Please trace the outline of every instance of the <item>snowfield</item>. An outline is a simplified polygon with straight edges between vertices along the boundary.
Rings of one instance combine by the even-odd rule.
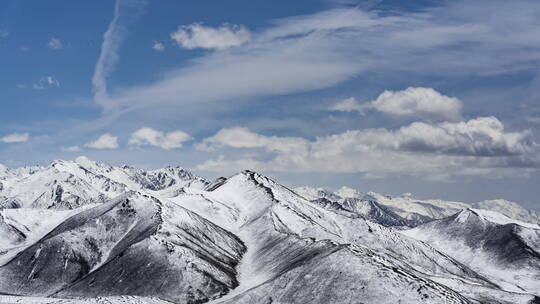
[[[540,214],[525,209],[515,203],[499,200],[471,204],[438,200],[418,200],[409,194],[397,197],[345,188],[333,192],[318,188],[303,187],[292,190],[256,172],[244,171],[230,177],[209,181],[177,166],[148,171],[127,166],[117,167],[99,163],[81,157],[73,161],[55,161],[50,166],[12,169],[0,165],[0,303],[351,303],[540,303]]]

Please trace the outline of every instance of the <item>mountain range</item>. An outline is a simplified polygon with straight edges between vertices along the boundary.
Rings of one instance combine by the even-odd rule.
[[[410,194],[394,197],[371,192],[365,193],[345,187],[335,192],[307,187],[291,189],[257,172],[247,171],[209,181],[177,166],[148,171],[128,166],[117,167],[80,157],[72,161],[55,161],[49,165],[11,169],[0,165],[0,303],[316,303],[540,303],[540,213],[526,209],[515,203],[502,200],[485,201],[472,204],[437,200],[417,200]]]

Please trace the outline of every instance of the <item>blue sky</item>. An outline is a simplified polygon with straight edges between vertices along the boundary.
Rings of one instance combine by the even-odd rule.
[[[491,1],[489,6],[477,1],[213,1],[134,0],[106,1],[4,1],[0,2],[0,84],[1,94],[0,129],[0,163],[10,166],[46,164],[55,159],[72,159],[82,154],[99,161],[152,168],[172,164],[185,166],[207,177],[225,176],[246,168],[261,171],[293,186],[308,185],[336,188],[343,185],[393,194],[412,192],[420,197],[471,201],[504,197],[540,209],[539,174],[540,92],[540,25],[537,17],[540,12],[538,1]]]

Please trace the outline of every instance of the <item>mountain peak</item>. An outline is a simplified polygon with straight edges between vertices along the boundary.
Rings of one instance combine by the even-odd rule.
[[[536,224],[525,222],[519,220],[513,219],[505,215],[495,211],[490,210],[480,209],[468,208],[466,211],[477,216],[482,219],[493,223],[501,225],[514,224],[524,227],[540,230],[540,225]]]
[[[506,297],[508,303],[524,303],[464,265],[426,244],[402,235],[400,231],[424,222],[403,209],[408,206],[424,210],[450,213],[442,202],[426,203],[398,197],[392,200],[377,194],[346,198],[321,188],[301,187],[295,192],[271,178],[250,170],[245,170],[228,178],[219,178],[212,184],[179,166],[150,170],[101,164],[80,156],[74,161],[56,161],[50,166],[22,170],[2,180],[0,191],[0,279],[0,293],[41,296],[89,298],[107,295],[137,295],[154,296],[177,303],[201,303],[217,299],[223,303],[298,303],[284,295],[307,291],[298,298],[317,303],[381,302],[428,303],[469,303],[468,299],[492,302],[493,298]],[[523,234],[524,242],[515,235],[521,231],[517,225],[496,230],[513,237],[514,247],[505,247],[506,243],[498,240],[496,250],[521,248],[520,254],[526,255],[537,241],[532,233]],[[473,209],[467,209],[456,215],[466,221],[475,218],[486,223],[494,215]],[[359,192],[349,187],[336,191],[344,196],[360,196]],[[497,229],[499,225],[479,225],[475,231]],[[466,226],[449,219],[451,229],[462,229]],[[337,291],[336,286],[361,286]],[[309,201],[309,195],[323,198]],[[440,219],[419,227],[429,227]],[[323,296],[311,301],[313,294]],[[501,233],[485,234],[491,238]],[[528,300],[531,295],[523,294],[522,298]]]
[[[363,193],[355,189],[347,187],[348,186],[342,186],[341,188],[334,192],[337,195],[343,198],[359,198],[363,196]]]
[[[98,165],[97,164],[95,161],[91,160],[85,156],[82,156],[82,155],[75,158],[75,162],[83,166],[93,167]]]

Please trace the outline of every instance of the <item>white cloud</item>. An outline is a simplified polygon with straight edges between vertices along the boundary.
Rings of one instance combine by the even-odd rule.
[[[143,127],[132,134],[132,135],[128,143],[133,146],[145,146],[147,145],[159,147],[167,150],[176,148],[180,148],[184,142],[192,140],[192,137],[188,134],[182,131],[178,130],[167,133],[162,132],[148,127]]]
[[[452,123],[444,123],[436,125],[432,125],[420,122],[415,122],[408,126],[400,128],[399,131],[394,133],[393,145],[402,150],[448,154],[479,156],[492,156],[519,155],[533,152],[535,145],[532,139],[532,135],[529,131],[517,132],[505,132],[503,124],[496,117],[480,117],[466,122]]]
[[[64,152],[80,152],[82,149],[78,146],[70,146],[68,147],[61,147],[61,151]]]
[[[333,146],[347,145],[351,143],[373,148],[398,151],[454,155],[471,156],[501,156],[518,155],[533,152],[536,145],[532,140],[532,135],[529,131],[515,132],[506,132],[502,123],[496,117],[481,117],[464,122],[452,123],[447,122],[434,125],[422,122],[415,122],[393,131],[382,128],[347,131],[341,134],[325,137],[318,137],[315,143],[321,144],[332,138],[341,138]],[[313,150],[313,143],[301,138],[287,137],[267,136],[255,133],[246,128],[236,127],[235,128],[221,129],[213,136],[207,138],[197,145],[197,149],[211,151],[225,146],[236,148],[263,148],[269,151],[304,153],[309,150]]]
[[[336,111],[357,111],[363,114],[366,109],[374,109],[378,111],[392,116],[449,120],[457,120],[461,118],[462,103],[459,99],[443,95],[431,88],[415,87],[410,87],[401,91],[392,91],[388,90],[383,92],[374,100],[368,103],[360,104],[355,98],[349,98],[333,105],[330,109]]]
[[[105,133],[95,140],[85,144],[86,147],[97,149],[117,149],[119,145],[118,144],[118,138],[108,133]]]
[[[246,128],[240,127],[236,127],[232,128],[224,129],[219,130],[216,134],[203,140],[200,144],[196,145],[197,150],[212,151],[218,148],[226,146],[236,148],[264,148],[270,151],[277,151],[285,153],[307,148],[308,141],[302,139],[290,137],[265,136],[253,132]]]
[[[46,87],[55,86],[57,87],[60,86],[60,82],[53,76],[46,76],[41,78],[40,79],[37,83],[36,83],[28,85],[29,84],[18,84],[17,87],[23,89],[29,89],[44,90]]]
[[[19,48],[20,51],[23,52],[29,52],[30,50],[31,49],[27,46],[23,45],[22,44]]]
[[[311,43],[298,43],[282,41],[268,41],[260,45],[248,47],[238,53],[232,50],[228,53],[217,52],[199,59],[192,65],[177,71],[167,74],[162,80],[148,86],[122,89],[110,100],[125,112],[161,105],[185,106],[188,104],[193,107],[205,102],[247,98],[308,90],[329,87],[355,74],[358,70],[357,66],[351,65],[349,61],[336,55],[329,41],[324,43],[330,44],[322,48],[326,51],[310,53]],[[213,84],[210,90],[206,84]]]
[[[108,97],[107,88],[107,79],[115,67],[120,58],[119,51],[124,39],[128,32],[127,28],[141,13],[147,2],[146,0],[127,0],[121,1],[117,0],[114,9],[113,18],[109,24],[107,29],[103,36],[100,55],[96,64],[92,81],[95,102],[108,109],[111,107]]]
[[[540,117],[533,116],[531,117],[527,117],[526,120],[527,121],[534,124],[540,124]]]
[[[222,129],[213,136],[203,140],[198,147],[208,151],[213,151],[223,147],[261,149],[269,154],[260,153],[260,159],[238,157],[230,159],[222,156],[217,159],[207,161],[197,167],[201,170],[220,171],[237,171],[242,169],[239,164],[249,164],[250,168],[258,170],[320,172],[360,172],[372,177],[379,177],[391,174],[402,174],[418,176],[426,178],[439,178],[458,175],[483,174],[493,174],[494,170],[500,172],[508,171],[525,173],[523,166],[528,161],[528,166],[534,170],[540,163],[534,158],[539,146],[532,141],[529,131],[517,132],[506,132],[502,123],[494,117],[482,117],[464,122],[454,123],[442,123],[433,125],[421,122],[416,122],[393,131],[382,128],[374,129],[353,130],[339,134],[318,137],[313,141],[300,138],[267,136],[255,133],[243,128]]]
[[[60,84],[60,83],[55,77],[51,76],[47,76],[40,79],[40,83],[45,85],[54,86],[59,86]]]
[[[157,51],[161,51],[165,50],[165,45],[163,43],[156,41],[155,41],[152,47],[152,49],[156,50]]]
[[[7,143],[18,143],[27,142],[29,139],[29,134],[27,133],[13,133],[4,136],[0,138],[0,142]]]
[[[534,1],[524,1],[515,7],[504,1],[496,0],[496,4],[487,7],[468,1],[444,3],[442,8],[425,10],[422,14],[414,13],[379,14],[375,11],[366,11],[356,8],[331,10],[309,15],[294,17],[276,21],[266,30],[252,33],[251,39],[238,48],[220,50],[202,55],[188,65],[166,74],[158,82],[136,87],[119,88],[109,101],[124,113],[164,105],[175,105],[178,111],[186,106],[207,102],[238,99],[252,99],[256,97],[299,92],[330,87],[363,73],[413,73],[419,77],[425,76],[464,77],[475,75],[495,75],[534,69],[540,60],[540,31],[532,21],[540,10]],[[186,41],[186,47],[195,47],[200,41],[186,28],[180,28],[180,41]],[[517,33],[504,40],[499,39],[502,31]],[[491,14],[495,14],[501,10],[506,12],[499,18],[486,18]],[[222,44],[204,44],[216,48]],[[207,86],[208,82],[212,84],[211,91]]]
[[[390,115],[408,117],[416,117],[435,118],[455,120],[461,117],[462,102],[456,98],[445,96],[436,91],[431,88],[414,87],[410,87],[405,90],[399,91],[385,91],[379,95],[377,99],[371,102],[370,106],[379,111]]]
[[[336,111],[349,112],[356,111],[362,113],[363,113],[366,107],[358,102],[354,97],[350,97],[335,104],[330,107],[329,110]]]
[[[52,39],[51,37],[47,43],[48,48],[52,50],[60,50],[64,49],[64,46],[61,40],[53,37]]]
[[[176,41],[179,46],[186,49],[194,49],[198,48],[209,49],[224,49],[241,45],[245,43],[251,39],[251,33],[247,28],[241,25],[236,25],[224,24],[216,28],[205,26],[199,23],[195,23],[188,25],[180,26],[177,31],[171,34],[171,38]]]

